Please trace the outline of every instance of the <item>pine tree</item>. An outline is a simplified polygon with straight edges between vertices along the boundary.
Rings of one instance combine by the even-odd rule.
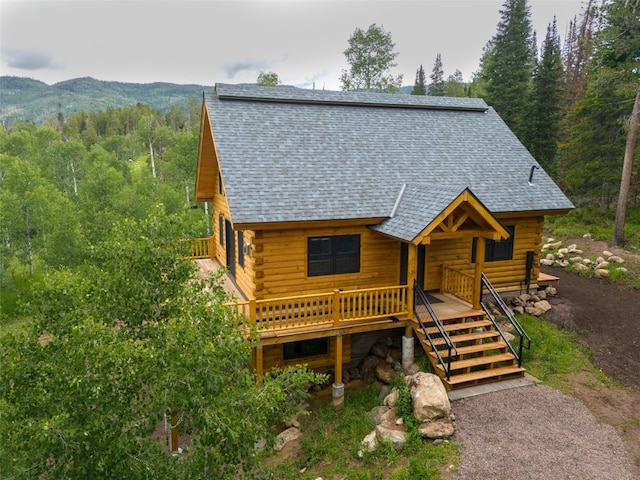
[[[440,53],[438,53],[435,60],[434,65],[432,72],[430,76],[431,82],[429,86],[429,95],[434,96],[444,96],[444,87],[445,87],[443,66]]]
[[[426,95],[425,73],[422,65],[421,64],[416,73],[416,78],[414,86],[411,92],[411,95]]]
[[[479,74],[480,80],[487,102],[492,105],[511,129],[521,139],[525,138],[528,113],[528,101],[535,56],[532,47],[532,31],[529,8],[526,0],[506,0],[500,12],[501,16],[496,34],[488,44],[482,59],[481,70]]]
[[[565,39],[562,57],[564,66],[566,72],[567,94],[566,102],[569,110],[575,103],[583,98],[586,85],[589,62],[593,52],[593,33],[595,28],[596,16],[596,8],[594,5],[594,0],[588,0],[588,3],[583,7],[582,18],[579,25],[577,17],[570,22]]]
[[[553,23],[548,25],[546,36],[543,43],[541,58],[536,67],[533,83],[531,102],[531,110],[529,126],[529,133],[526,139],[526,143],[531,153],[549,173],[553,174],[556,170],[556,156],[560,132],[560,126],[563,100],[565,95],[564,72],[562,64],[560,43],[555,16]]]

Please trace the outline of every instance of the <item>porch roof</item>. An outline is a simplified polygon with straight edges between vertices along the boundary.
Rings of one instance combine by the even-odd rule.
[[[371,227],[375,231],[412,243],[429,243],[431,237],[463,235],[466,231],[475,236],[480,236],[496,240],[500,238],[506,239],[510,235],[504,227],[468,188],[461,189],[457,187],[440,187],[434,191],[427,185],[406,185],[399,194],[392,216],[379,224]]]

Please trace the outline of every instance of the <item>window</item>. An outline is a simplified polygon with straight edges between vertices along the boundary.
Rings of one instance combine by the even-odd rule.
[[[308,237],[308,276],[315,276],[358,272],[360,269],[360,235],[340,235],[342,236],[312,237]]]
[[[284,344],[283,348],[284,360],[288,360],[312,356],[328,354],[328,340],[325,336],[325,338],[314,339],[288,343]]]
[[[219,217],[219,241],[220,245],[224,245],[224,218],[222,214],[220,214]]]
[[[238,231],[238,264],[242,267],[244,267],[244,246],[243,235],[243,231]]]
[[[513,254],[515,231],[515,226],[511,225],[504,228],[511,234],[506,240],[487,240],[485,250],[485,262],[499,261],[504,260],[510,260],[513,258]],[[472,257],[471,262],[475,264],[476,239],[474,237],[472,247]]]

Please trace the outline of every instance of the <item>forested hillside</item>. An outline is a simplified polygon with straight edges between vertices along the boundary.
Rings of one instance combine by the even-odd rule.
[[[61,115],[66,118],[75,112],[89,112],[135,105],[142,103],[165,114],[173,105],[184,109],[186,97],[192,96],[199,102],[203,92],[211,88],[199,85],[180,85],[160,82],[149,84],[128,83],[96,80],[89,77],[72,79],[51,85],[29,78],[0,76],[0,121],[7,129],[15,120],[30,121],[41,124],[51,119],[56,119]]]

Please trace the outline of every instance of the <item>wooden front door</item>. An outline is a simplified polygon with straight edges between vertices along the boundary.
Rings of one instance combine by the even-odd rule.
[[[416,281],[424,290],[425,282],[425,268],[426,250],[425,245],[418,245],[417,252],[417,258]],[[401,243],[400,248],[400,285],[404,285],[407,284],[408,270],[408,245],[405,243]]]

